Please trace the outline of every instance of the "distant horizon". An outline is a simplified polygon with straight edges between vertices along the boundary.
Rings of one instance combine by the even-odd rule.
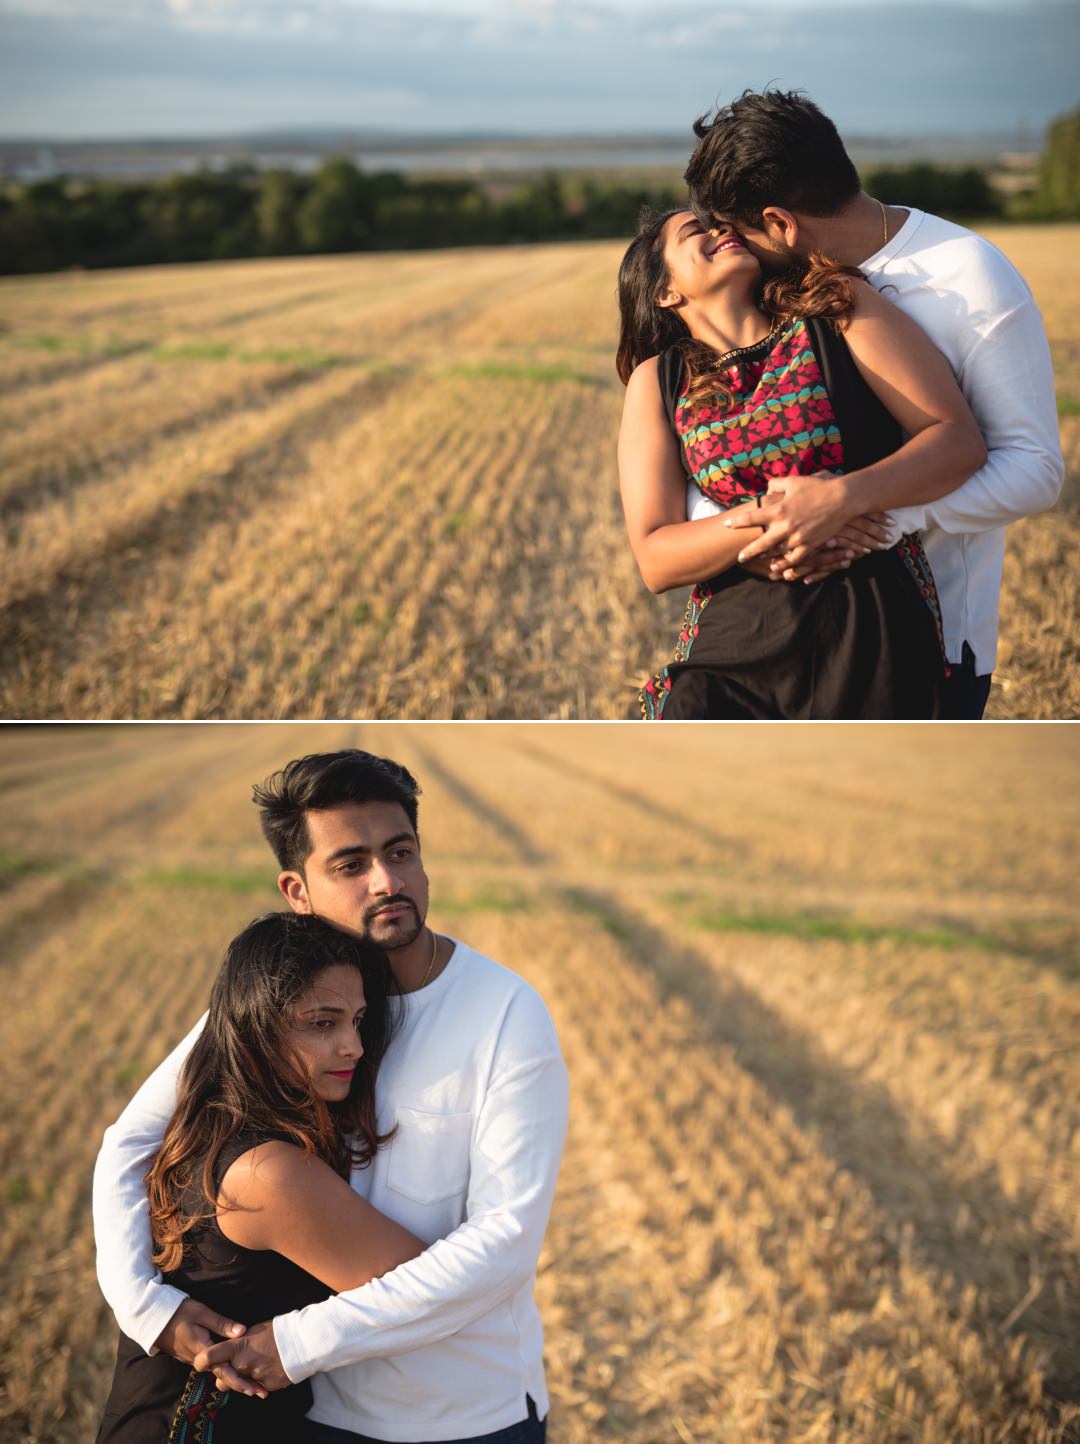
[[[351,142],[369,140],[383,144],[422,145],[438,147],[483,143],[544,144],[563,145],[577,142],[609,144],[695,144],[689,123],[684,131],[660,129],[495,130],[477,127],[450,131],[374,127],[366,124],[319,123],[284,127],[260,126],[229,130],[217,129],[156,132],[120,131],[81,135],[62,133],[0,133],[0,145],[54,145],[81,146],[136,144],[153,146],[270,141],[312,141],[337,137]],[[849,131],[842,136],[846,145],[897,145],[925,140],[961,142],[969,141],[1006,148],[1023,139],[1041,142],[1046,126],[1033,136],[1030,128],[1019,124],[1007,128],[958,130],[935,128],[909,130]]]

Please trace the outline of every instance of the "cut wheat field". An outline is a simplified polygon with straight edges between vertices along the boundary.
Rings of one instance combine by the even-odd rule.
[[[11,717],[120,717],[615,718],[636,716],[636,686],[670,654],[686,597],[653,598],[640,583],[623,534],[613,455],[622,393],[613,371],[618,242],[175,266],[6,280],[0,283],[0,546],[0,715]],[[1080,538],[1080,280],[1066,262],[1080,242],[1080,226],[1001,230],[992,234],[1030,278],[1045,310],[1058,370],[1070,480],[1056,512],[1027,520],[1011,531],[1004,598],[1004,640],[989,715],[1044,718],[1080,715],[1075,588],[1068,563]]]
[[[572,1076],[572,1126],[537,1285],[546,1325],[552,1444],[1049,1444],[1080,1438],[1080,968],[1075,873],[1079,757],[1071,728],[717,730],[296,724],[268,727],[6,729],[0,774],[7,814],[0,908],[7,960],[0,1036],[3,1229],[0,1235],[0,1439],[6,1444],[86,1444],[108,1387],[116,1333],[94,1281],[89,1175],[102,1129],[201,1011],[226,940],[276,898],[249,786],[302,751],[357,743],[404,760],[422,780],[421,830],[438,927],[495,956],[539,987],[554,1015]]]

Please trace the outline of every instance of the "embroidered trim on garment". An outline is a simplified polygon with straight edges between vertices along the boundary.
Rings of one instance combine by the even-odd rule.
[[[919,534],[903,535],[894,549],[900,557],[913,579],[923,600],[930,609],[934,621],[946,677],[951,675],[951,668],[946,656],[942,614],[936,585]]]
[[[687,661],[699,632],[700,618],[713,594],[707,582],[694,588],[690,595],[671,661],[645,683],[639,691],[639,699],[643,720],[661,720],[671,687],[670,668],[673,664]]]
[[[216,1418],[221,1410],[227,1406],[231,1397],[230,1391],[221,1391],[216,1388],[213,1374],[199,1373],[192,1370],[178,1403],[166,1444],[214,1444]]]

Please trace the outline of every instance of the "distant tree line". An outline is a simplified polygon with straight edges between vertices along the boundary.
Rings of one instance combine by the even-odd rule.
[[[907,205],[962,221],[1000,216],[1018,221],[1080,218],[1080,107],[1053,121],[1049,127],[1033,186],[1007,198],[997,194],[985,172],[975,167],[947,168],[921,163],[897,167],[881,167],[863,175],[864,190],[888,204]]]
[[[1032,200],[1033,215],[1042,218],[1080,218],[1080,106],[1074,111],[1055,120],[1049,128],[1046,143],[1040,159],[1037,188]]]
[[[641,205],[674,206],[680,198],[676,189],[546,176],[518,185],[498,200],[474,180],[413,180],[396,173],[366,174],[346,159],[330,159],[309,177],[280,169],[261,173],[249,169],[176,176],[155,183],[89,182],[54,179],[8,187],[0,193],[0,272],[20,274],[76,266],[101,267],[219,259],[616,237],[634,234]]]
[[[478,181],[443,179],[414,180],[397,173],[366,174],[346,159],[329,159],[311,177],[280,169],[260,173],[250,168],[176,176],[154,183],[54,179],[0,188],[0,273],[25,273],[77,266],[102,267],[169,262],[631,236],[643,203],[667,209],[684,199],[680,189],[547,175],[495,196]],[[887,203],[911,206],[966,222],[997,217],[1047,219],[1080,216],[1080,109],[1051,125],[1034,190],[1005,202],[982,169],[921,163],[872,169],[862,177],[866,191]]]
[[[1003,202],[984,171],[976,167],[947,168],[923,162],[899,166],[879,167],[861,176],[865,192],[886,204],[910,207],[962,222],[997,217],[1003,212]]]

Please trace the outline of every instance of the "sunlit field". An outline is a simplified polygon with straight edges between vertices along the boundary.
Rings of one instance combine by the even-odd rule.
[[[18,279],[0,282],[0,488],[4,517],[0,574],[0,711],[12,717],[634,717],[637,685],[669,656],[686,597],[653,598],[641,585],[624,539],[613,458],[622,391],[614,375],[614,284],[619,242],[175,266]],[[1051,718],[1080,715],[1074,571],[1080,526],[1080,279],[1070,261],[1080,244],[1080,226],[1000,229],[991,233],[1031,280],[1046,314],[1056,360],[1070,481],[1060,507],[1012,529],[1006,566],[1003,642],[990,716]]]
[[[558,728],[272,727],[8,729],[0,739],[0,782],[7,814],[0,908],[7,961],[0,1026],[3,1229],[0,1233],[0,1438],[7,1444],[83,1444],[92,1437],[110,1374],[116,1332],[94,1282],[89,1175],[102,1129],[201,1011],[225,941],[276,898],[249,786],[300,752],[357,742],[407,762],[425,785],[420,819],[438,927],[497,957],[538,986],[553,1011],[572,1075],[572,1129],[538,1281],[552,1391],[551,1444],[993,1444],[1076,1440],[1080,1424],[1080,976],[1075,879],[1080,760],[1071,728]]]

